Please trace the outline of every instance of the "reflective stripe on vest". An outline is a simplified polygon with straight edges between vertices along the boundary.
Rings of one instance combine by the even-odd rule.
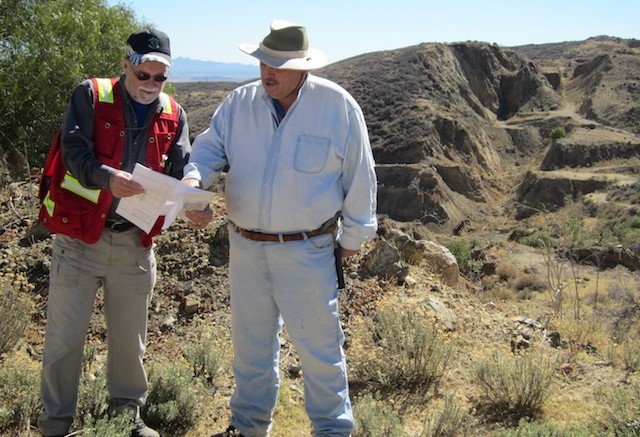
[[[50,217],[53,217],[54,210],[55,206],[55,203],[51,200],[50,195],[50,191],[47,191],[45,198],[43,201],[43,205],[45,206],[47,213]]]
[[[163,109],[164,114],[173,114],[173,109],[172,107],[170,98],[166,93],[162,92],[159,96],[160,103]]]
[[[100,189],[89,189],[82,186],[77,179],[72,176],[67,171],[61,184],[61,188],[69,191],[85,199],[90,201],[95,204],[97,204],[100,193]]]
[[[81,185],[79,181],[68,172],[67,171],[61,184],[61,188],[69,191],[97,205],[100,193],[100,189],[88,189]],[[115,98],[112,81],[108,78],[97,78],[96,81],[98,89],[98,101],[100,102],[113,104],[115,102]]]
[[[96,80],[98,87],[98,101],[105,103],[109,103],[113,104],[115,100],[113,89],[113,85],[111,79],[105,78],[98,78]]]

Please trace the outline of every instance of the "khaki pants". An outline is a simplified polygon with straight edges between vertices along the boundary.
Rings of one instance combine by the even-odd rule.
[[[105,230],[99,241],[91,245],[64,235],[56,235],[53,245],[47,315],[47,322],[41,379],[41,393],[44,409],[38,420],[39,427],[43,435],[66,434],[71,425],[76,407],[84,345],[97,291],[102,286],[104,294],[104,313],[107,330],[107,386],[111,400],[117,404],[130,404],[138,407],[144,404],[148,390],[146,375],[143,365],[143,358],[145,350],[148,309],[156,279],[156,265],[153,250],[142,246],[140,242],[140,229],[135,228],[119,233]]]

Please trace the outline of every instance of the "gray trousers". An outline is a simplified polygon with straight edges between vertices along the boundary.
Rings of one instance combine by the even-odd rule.
[[[102,286],[104,294],[104,314],[106,323],[108,355],[106,369],[107,386],[111,401],[117,405],[130,404],[134,409],[144,404],[148,391],[147,377],[142,363],[145,350],[148,310],[156,278],[156,264],[153,250],[142,246],[140,242],[140,229],[134,228],[125,232],[117,233],[105,230],[97,243],[91,245],[64,235],[57,234],[53,244],[47,314],[47,321],[41,378],[41,395],[44,409],[37,422],[43,435],[57,435],[66,433],[71,425],[76,407],[84,346],[97,291]]]

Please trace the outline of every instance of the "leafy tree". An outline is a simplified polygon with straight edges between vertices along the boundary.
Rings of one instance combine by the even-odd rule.
[[[69,98],[75,86],[84,79],[93,76],[104,77],[117,76],[121,70],[121,59],[124,54],[124,46],[127,36],[144,25],[136,22],[134,12],[124,5],[106,6],[106,0],[2,0],[0,11],[0,114],[0,152],[2,157],[13,164],[23,154],[32,165],[40,165],[44,160],[55,131],[60,127]]]

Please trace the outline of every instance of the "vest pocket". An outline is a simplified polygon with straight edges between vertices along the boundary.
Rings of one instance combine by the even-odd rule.
[[[104,162],[108,165],[114,165],[121,158],[114,155],[117,150],[123,150],[125,134],[124,130],[116,123],[106,118],[100,117],[96,117],[94,125],[94,147],[93,152],[97,159],[101,161],[109,160],[111,162]]]
[[[61,188],[50,192],[51,197],[47,199],[51,203],[47,205],[47,213],[41,216],[42,221],[48,229],[55,233],[60,233],[81,239],[86,242],[94,243],[102,232],[102,227],[100,223],[104,218],[100,218],[101,213],[97,204],[99,201],[94,202],[64,188]],[[98,195],[106,195],[100,189]]]

